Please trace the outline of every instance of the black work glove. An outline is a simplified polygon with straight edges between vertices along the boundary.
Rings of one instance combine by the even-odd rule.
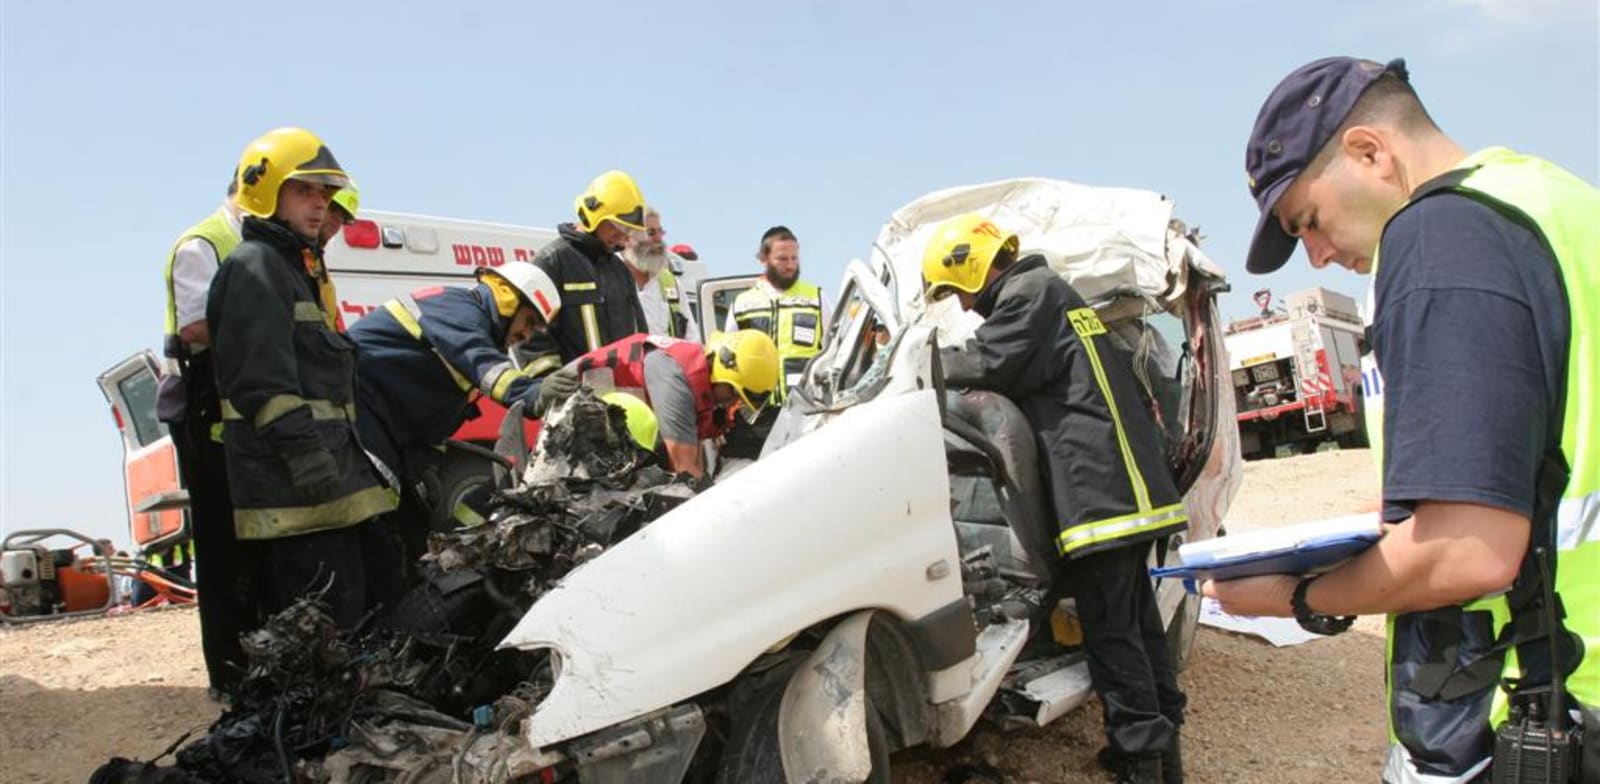
[[[577,369],[569,366],[550,374],[542,380],[535,404],[536,413],[541,416],[559,404],[576,391],[580,384]]]
[[[311,504],[319,504],[335,499],[342,485],[341,473],[334,457],[328,449],[321,447],[312,450],[291,454],[285,458],[294,487],[305,501]]]

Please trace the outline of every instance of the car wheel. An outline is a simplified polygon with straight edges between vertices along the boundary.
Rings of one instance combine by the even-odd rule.
[[[458,528],[458,523],[453,514],[458,504],[473,495],[493,486],[494,479],[493,466],[489,461],[471,454],[454,450],[448,454],[440,471],[437,501],[429,512],[429,525],[431,531],[447,533]]]
[[[1167,631],[1167,640],[1175,671],[1181,671],[1187,666],[1197,635],[1201,602],[1201,597],[1185,592],[1181,601],[1174,614]]]
[[[790,780],[783,768],[778,734],[779,716],[783,694],[794,669],[804,661],[802,656],[789,665],[758,676],[744,686],[744,699],[736,703],[715,781],[719,784],[786,784]],[[868,694],[866,708],[868,745],[872,768],[866,780],[870,784],[888,784],[890,780],[889,746],[884,724]]]

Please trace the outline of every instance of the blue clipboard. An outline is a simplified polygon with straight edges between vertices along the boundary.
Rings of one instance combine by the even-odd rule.
[[[1187,580],[1225,580],[1272,574],[1305,574],[1324,570],[1365,551],[1382,537],[1379,531],[1368,533],[1349,533],[1311,539],[1296,546],[1219,558],[1209,558],[1177,566],[1153,568],[1149,573],[1156,578],[1181,578]]]

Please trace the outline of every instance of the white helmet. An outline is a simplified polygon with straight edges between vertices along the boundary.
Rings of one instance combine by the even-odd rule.
[[[557,287],[548,275],[542,270],[528,262],[513,261],[494,268],[481,268],[476,272],[479,278],[487,274],[493,274],[507,281],[521,294],[524,301],[535,308],[547,324],[553,324],[555,319],[561,308],[561,300]]]

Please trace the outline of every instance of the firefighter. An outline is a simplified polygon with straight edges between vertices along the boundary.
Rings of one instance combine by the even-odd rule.
[[[621,252],[637,287],[637,294],[646,320],[649,333],[681,338],[696,342],[701,340],[698,326],[679,287],[677,279],[670,266],[670,255],[664,244],[665,230],[662,226],[660,214],[654,207],[647,207],[645,215],[646,229],[642,232],[631,230],[629,246]]]
[[[431,506],[442,501],[437,472],[445,441],[469,418],[477,415],[477,401],[481,396],[507,407],[524,400],[526,416],[533,417],[541,375],[555,369],[554,363],[516,367],[508,352],[546,330],[560,312],[561,298],[549,276],[528,262],[509,262],[499,267],[480,269],[475,287],[429,287],[391,301],[358,321],[349,331],[358,355],[358,427],[363,445],[400,478],[403,492],[400,526],[408,563],[423,552]],[[469,508],[449,510],[460,524],[479,522]]]
[[[824,338],[824,310],[819,287],[798,279],[801,271],[798,239],[790,229],[780,225],[768,229],[761,238],[757,258],[763,268],[763,274],[752,287],[737,297],[729,314],[726,329],[757,329],[765,332],[777,345],[783,368],[784,380],[777,393],[777,402],[781,404],[789,387],[797,383],[809,359],[820,351]]]
[[[1094,310],[1036,254],[1018,258],[1018,238],[978,214],[965,214],[938,225],[922,260],[925,292],[930,302],[955,294],[962,308],[985,317],[969,345],[941,352],[946,381],[951,387],[988,389],[1005,395],[1018,405],[1035,428],[1059,529],[1058,587],[1075,593],[1093,685],[1102,702],[1108,746],[1100,758],[1126,782],[1179,782],[1182,778],[1177,735],[1185,707],[1146,566],[1152,541],[1185,529],[1187,517],[1164,455],[1162,436],[1139,390],[1127,357],[1112,345]]]
[[[613,170],[597,176],[576,199],[577,222],[558,225],[558,238],[542,248],[532,261],[557,284],[565,306],[546,339],[537,340],[534,352],[555,353],[562,364],[602,346],[647,329],[647,323],[632,276],[616,254],[628,247],[629,229],[645,231],[645,201],[635,181],[624,172]]]
[[[747,423],[755,421],[775,392],[780,380],[777,349],[768,336],[757,330],[741,330],[730,333],[716,333],[706,345],[660,336],[637,334],[584,355],[551,376],[541,392],[540,411],[549,409],[585,382],[603,394],[615,391],[631,393],[647,402],[654,415],[669,469],[703,479],[705,468],[699,441],[724,437],[737,423],[735,413]]]
[[[1389,613],[1389,749],[1382,778],[1389,783],[1511,781],[1522,771],[1553,769],[1536,750],[1504,771],[1495,755],[1495,729],[1514,714],[1554,716],[1548,702],[1555,661],[1564,661],[1566,694],[1587,707],[1585,781],[1599,771],[1600,675],[1600,473],[1600,409],[1600,190],[1546,161],[1496,146],[1470,153],[1437,127],[1410,84],[1406,65],[1337,57],[1310,62],[1285,77],[1264,101],[1247,144],[1246,166],[1260,215],[1246,263],[1260,275],[1281,268],[1302,239],[1312,267],[1338,266],[1374,276],[1367,313],[1377,383],[1365,387],[1368,431],[1382,476],[1383,519],[1393,525],[1371,550],[1320,576],[1266,576],[1203,585],[1231,613],[1294,617],[1312,632],[1338,633],[1358,614]],[[1543,599],[1553,582],[1555,608]]]
[[[205,317],[206,300],[219,264],[240,242],[240,211],[236,203],[237,179],[232,178],[223,205],[180,235],[166,261],[165,352],[174,371],[163,378],[158,409],[172,436],[183,486],[189,494],[188,518],[193,539],[177,542],[165,551],[147,554],[150,564],[189,578],[197,540],[206,554],[206,564],[194,575],[197,581],[202,650],[207,669],[210,695],[220,699],[233,692],[247,664],[238,635],[257,626],[260,619],[254,599],[258,592],[250,566],[258,560],[234,534],[224,452],[221,442],[221,413],[214,377],[210,336]],[[142,601],[150,596],[142,592],[135,598]]]
[[[353,182],[351,184],[334,192],[330,200],[327,216],[319,233],[318,246],[325,249],[328,244],[345,226],[356,219],[359,206],[359,190]]]
[[[355,350],[324,298],[326,275],[318,242],[333,191],[350,184],[347,176],[321,139],[301,128],[282,128],[253,141],[240,158],[237,202],[243,211],[242,240],[218,270],[206,309],[213,347],[236,536],[261,543],[279,607],[309,592],[320,592],[340,628],[353,628],[363,614],[398,591],[398,552],[371,520],[395,508],[395,497],[363,452],[355,431]]]

